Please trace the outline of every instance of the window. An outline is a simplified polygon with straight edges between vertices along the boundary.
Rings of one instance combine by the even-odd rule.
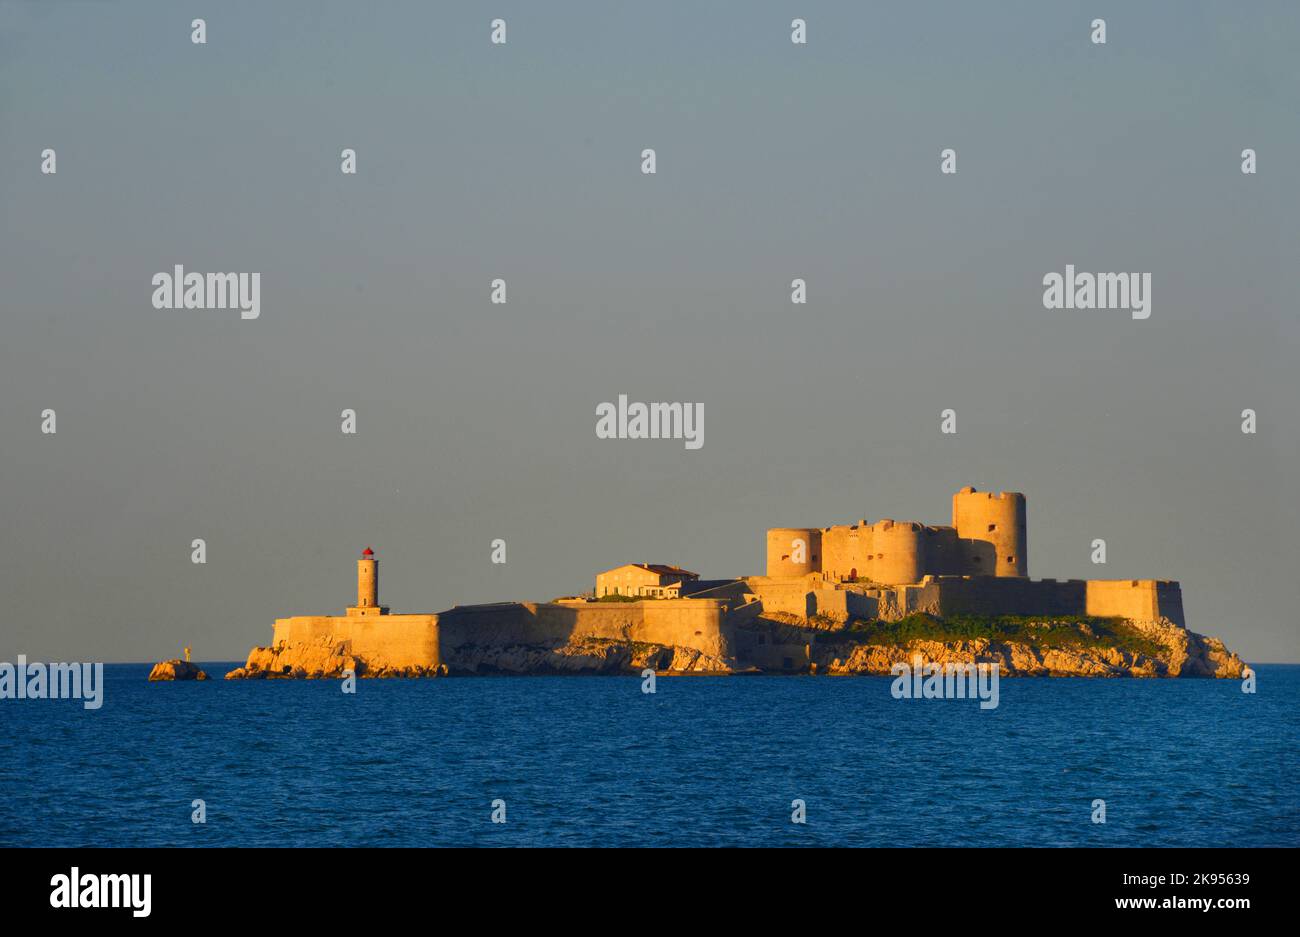
[[[997,526],[994,522],[988,525],[988,532],[993,532],[997,530]]]

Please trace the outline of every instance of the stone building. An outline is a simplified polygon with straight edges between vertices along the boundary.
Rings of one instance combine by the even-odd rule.
[[[830,582],[868,581],[885,584],[918,583],[927,575],[1028,577],[1025,495],[1013,492],[979,492],[969,486],[953,495],[952,526],[928,526],[915,521],[881,520],[870,524],[865,518],[854,524],[815,528],[774,528],[767,531],[767,576],[772,577],[803,576],[814,572]]]
[[[622,565],[596,575],[595,597],[599,598],[608,595],[617,595],[639,597],[680,597],[683,584],[698,580],[700,575],[676,566],[663,564],[634,563]]]
[[[1086,615],[1122,617],[1140,621],[1165,619],[1184,626],[1180,584],[1169,580],[1029,580],[1025,496],[1019,492],[981,492],[967,486],[953,495],[951,526],[933,526],[914,521],[885,520],[821,527],[768,529],[766,536],[766,576],[745,579],[767,610],[839,618],[896,618],[915,612],[945,615]]]

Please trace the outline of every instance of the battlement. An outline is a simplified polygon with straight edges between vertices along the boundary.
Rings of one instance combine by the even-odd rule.
[[[1024,495],[1019,492],[997,492],[995,493],[990,491],[982,492],[971,486],[965,486],[957,492],[955,496],[969,496],[973,495],[988,500],[996,499],[999,500],[1024,500]]]
[[[887,584],[914,583],[929,575],[1023,577],[1028,576],[1025,497],[1019,492],[980,492],[969,486],[953,495],[953,525],[935,526],[885,517],[871,524],[864,517],[855,524],[808,528],[773,528],[767,532],[767,576],[800,576],[816,572],[830,582],[872,581]]]
[[[825,606],[833,615],[846,610],[856,613],[926,611],[936,614],[1060,614],[1120,617],[1142,621],[1167,619],[1185,627],[1179,583],[1167,580],[1028,580],[1027,503],[1023,493],[980,491],[968,485],[953,494],[952,526],[932,525],[890,518],[817,528],[774,528],[767,531],[767,576],[748,580],[762,585],[763,600],[786,612]],[[857,598],[833,594],[843,590],[853,591]]]
[[[804,617],[822,616],[842,621],[854,618],[896,620],[911,614],[924,613],[938,617],[969,616],[1117,617],[1137,622],[1167,621],[1186,628],[1179,583],[1165,580],[1034,580],[1016,577],[926,576],[918,584],[869,584],[827,583],[814,576],[790,579],[751,577],[744,581],[760,601],[764,611],[788,613]]]

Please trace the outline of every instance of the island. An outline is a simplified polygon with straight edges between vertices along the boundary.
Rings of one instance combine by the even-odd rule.
[[[148,678],[149,682],[183,681],[193,680],[204,681],[208,679],[208,674],[187,659],[176,658],[159,662],[154,665]]]
[[[1006,676],[1171,677],[1240,678],[1249,668],[1219,640],[1186,630],[1180,584],[1171,580],[1033,580],[1028,577],[1026,499],[1018,492],[981,492],[967,486],[954,495],[951,527],[888,519],[825,527],[775,527],[766,532],[766,575],[709,580],[673,564],[629,563],[598,573],[592,592],[543,602],[507,602],[460,606],[436,613],[395,614],[378,601],[378,559],[368,546],[357,561],[357,602],[342,615],[277,618],[271,644],[253,648],[243,666],[225,675],[229,679],[519,675],[712,674],[890,675],[892,666],[919,658],[931,664],[995,664]]]

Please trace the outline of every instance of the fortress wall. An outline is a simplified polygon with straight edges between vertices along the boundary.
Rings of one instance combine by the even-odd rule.
[[[580,600],[538,604],[534,607],[538,616],[553,623],[565,633],[565,640],[588,638],[619,640],[631,640],[633,634],[641,633],[645,626],[645,608],[651,602],[617,603],[589,603]]]
[[[867,563],[874,549],[871,527],[864,522],[859,525],[838,525],[827,528],[821,532],[822,546],[822,559],[820,568],[831,581],[849,580],[854,576],[863,577],[867,576]]]
[[[1086,608],[1089,615],[1104,616],[1117,616],[1137,620],[1152,621],[1163,617],[1185,628],[1180,587],[1178,582],[1157,580],[1089,580],[1087,584]]]
[[[563,631],[567,637],[623,640],[694,648],[711,655],[726,656],[730,653],[724,631],[728,603],[722,600],[708,599],[668,599],[629,603],[606,603],[572,602],[527,604],[539,618],[553,623],[547,630]]]
[[[1115,616],[1145,620],[1151,620],[1157,617],[1157,599],[1154,581],[1126,580],[1091,580],[1087,586],[1087,614],[1099,616]]]
[[[804,575],[822,568],[822,542],[821,531],[815,528],[775,528],[767,530],[766,549],[766,565],[767,575],[780,577]],[[800,540],[805,544],[802,562],[795,562],[796,544]]]
[[[273,642],[312,644],[325,640],[348,643],[349,652],[373,665],[437,667],[441,663],[438,620],[437,615],[388,615],[384,616],[301,616],[275,620]]]
[[[362,620],[378,628],[402,618],[419,618],[431,621],[441,657],[465,647],[528,645],[557,648],[573,640],[596,638],[692,647],[711,655],[726,656],[730,654],[725,628],[728,602],[709,599],[674,599],[638,602],[600,603],[577,601],[549,603],[498,603],[470,606],[458,606],[434,616],[385,616]],[[353,619],[329,619],[336,622]]]
[[[925,613],[937,616],[942,615],[942,596],[940,587],[934,579],[918,584],[901,586],[894,591],[894,598],[891,609],[887,609],[896,619],[915,613]]]
[[[275,620],[272,644],[277,645],[283,643],[312,643],[331,635],[331,630],[326,624],[330,619],[325,616],[298,616]]]
[[[994,544],[989,541],[965,538],[958,538],[958,571],[953,575],[974,576],[993,576],[997,567],[997,551]]]
[[[811,594],[816,613],[840,621],[855,619],[869,620],[876,618],[879,606],[879,600],[860,592],[828,589],[818,589]]]
[[[806,617],[816,613],[816,607],[812,592],[814,587],[809,577],[788,578],[750,577],[745,580],[750,590],[762,601],[764,611],[792,614]]]
[[[1114,616],[1140,620],[1166,618],[1185,628],[1179,582],[1150,580],[1136,581],[1033,580],[1015,577],[969,577],[927,576],[919,583],[887,585],[868,584],[838,589],[820,587],[808,577],[784,580],[756,577],[745,580],[752,592],[761,599],[764,612],[780,612],[807,617],[819,614],[842,620],[854,618],[893,620],[918,612],[936,615],[1007,615]]]
[[[885,585],[865,584],[843,589],[828,588],[807,578],[776,580],[765,577],[754,577],[746,580],[751,591],[761,600],[764,612],[784,613],[807,617],[820,614],[839,620],[858,618],[866,620],[874,619],[895,620],[913,612],[923,611],[938,615],[940,606],[939,587],[932,582],[906,585]]]
[[[1083,580],[1058,581],[1054,580],[1033,580],[1009,577],[978,576],[969,578],[937,578],[933,584],[937,587],[939,615],[974,615],[985,616],[1008,615],[1082,615],[1087,613],[1086,584]]]
[[[968,561],[955,527],[933,526],[924,528],[925,552],[925,565],[924,574],[935,575],[968,575]]]
[[[805,588],[785,590],[764,590],[761,599],[765,611],[797,615],[806,617],[816,614],[816,601],[813,593]]]
[[[632,640],[695,648],[704,653],[720,657],[730,656],[731,650],[724,627],[728,613],[728,603],[720,600],[704,599],[678,599],[646,603],[644,623],[642,629],[633,632]]]
[[[1168,619],[1182,628],[1186,629],[1180,583],[1176,581],[1156,580],[1157,610],[1161,617]]]
[[[571,629],[557,616],[538,615],[528,603],[503,602],[466,606],[456,606],[437,615],[444,649],[470,645],[483,646],[487,645],[504,646],[523,644],[545,646],[558,646],[567,642]]]
[[[980,555],[978,549],[972,551],[971,560],[973,565],[985,567],[969,574],[993,575],[1005,577],[1028,577],[1027,551],[1026,501],[1022,493],[1011,492],[979,492],[969,486],[953,495],[953,525],[957,530],[958,537],[964,540],[983,541],[993,544],[995,556],[994,568],[990,569],[983,563],[975,564],[973,560]]]

